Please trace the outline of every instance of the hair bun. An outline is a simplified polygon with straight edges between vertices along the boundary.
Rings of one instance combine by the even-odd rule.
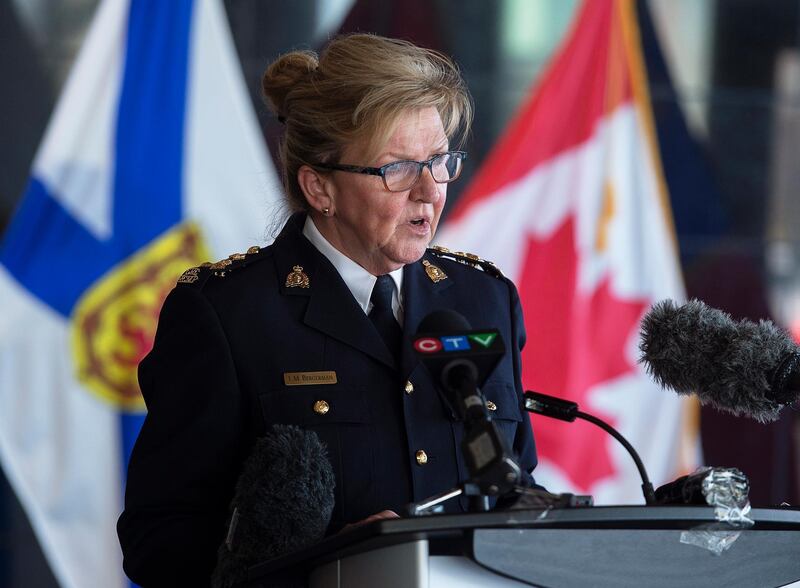
[[[262,77],[262,93],[267,103],[278,117],[285,120],[287,116],[286,102],[288,93],[301,81],[317,70],[319,63],[317,54],[308,50],[294,51],[283,55],[273,62],[266,70]]]

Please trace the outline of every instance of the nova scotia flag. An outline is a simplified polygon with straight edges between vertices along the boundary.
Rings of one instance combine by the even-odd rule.
[[[184,269],[263,243],[268,217],[281,193],[246,91],[221,2],[217,0],[102,0],[37,154],[25,195],[0,247],[0,459],[60,584],[66,587],[109,587],[126,585],[114,525],[121,509],[126,460],[145,413],[136,378],[136,365],[151,347],[161,303]]]

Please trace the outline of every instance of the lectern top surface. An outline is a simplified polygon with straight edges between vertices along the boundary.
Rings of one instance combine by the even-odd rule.
[[[604,506],[598,507],[544,510],[499,511],[484,513],[469,513],[457,515],[435,515],[413,518],[382,520],[328,538],[311,548],[268,561],[251,568],[249,578],[255,578],[294,566],[315,566],[325,562],[388,545],[419,539],[427,539],[431,544],[431,551],[435,554],[438,542],[452,552],[453,546],[479,529],[584,530],[653,530],[676,531],[692,529],[703,524],[716,522],[713,508],[698,506],[669,506],[657,507],[635,506]],[[791,531],[800,537],[800,509],[793,508],[753,509],[749,515],[756,523],[751,531]]]

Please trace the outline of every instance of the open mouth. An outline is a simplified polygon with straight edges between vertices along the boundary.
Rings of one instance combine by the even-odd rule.
[[[417,218],[419,219],[414,219],[410,221],[412,225],[418,226],[422,226],[425,222],[425,219],[423,218]]]

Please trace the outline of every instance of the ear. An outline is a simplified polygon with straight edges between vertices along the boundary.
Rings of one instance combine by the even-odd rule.
[[[312,208],[321,214],[326,215],[334,209],[334,191],[333,186],[328,177],[307,165],[302,165],[298,171],[298,183],[307,201]]]

